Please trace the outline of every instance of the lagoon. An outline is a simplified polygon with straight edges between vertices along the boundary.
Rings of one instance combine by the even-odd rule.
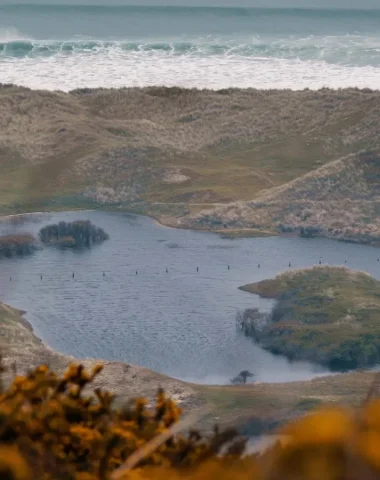
[[[245,368],[255,373],[255,382],[278,382],[304,380],[329,373],[323,368],[306,362],[292,362],[265,351],[235,330],[235,315],[238,310],[256,307],[265,312],[271,308],[272,302],[239,290],[239,286],[274,276],[290,268],[304,268],[318,263],[340,265],[347,263],[348,267],[366,271],[380,279],[380,252],[373,247],[339,242],[321,238],[313,239],[281,237],[237,239],[223,239],[212,233],[174,229],[162,226],[150,218],[115,212],[88,211],[41,214],[29,217],[29,221],[16,225],[0,222],[0,234],[25,232],[35,234],[46,224],[85,219],[104,229],[110,236],[109,240],[90,249],[71,249],[45,248],[28,257],[0,260],[0,300],[27,311],[26,317],[46,344],[57,350],[80,358],[95,357],[138,364],[177,378],[196,383],[223,384]]]

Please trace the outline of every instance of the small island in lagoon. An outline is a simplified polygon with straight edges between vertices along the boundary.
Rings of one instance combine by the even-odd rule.
[[[324,365],[335,371],[341,371],[380,364],[380,282],[364,272],[353,271],[343,267],[322,267],[316,266],[312,268],[285,272],[272,279],[266,280],[241,287],[240,289],[263,297],[277,299],[271,314],[260,314],[255,310],[245,312],[237,320],[237,327],[257,342],[264,348],[276,354],[282,354],[292,360],[307,360]]]
[[[86,246],[88,247],[94,244],[101,243],[109,238],[109,235],[101,228],[97,227],[87,220],[77,220],[79,221],[67,222],[60,222],[57,224],[48,225],[42,228],[39,233],[39,237],[41,242],[46,245],[72,248]]]
[[[14,235],[8,235],[0,236],[0,258],[5,257],[9,258],[15,256],[19,256],[28,255],[34,252],[38,247],[38,243],[36,239],[33,235],[29,234],[16,234]]]

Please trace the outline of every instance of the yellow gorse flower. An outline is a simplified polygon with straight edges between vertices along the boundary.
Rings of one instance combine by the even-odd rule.
[[[6,480],[29,480],[31,477],[31,472],[28,467],[27,463],[20,452],[18,451],[17,447],[4,445],[0,445],[0,478]]]
[[[112,408],[113,394],[96,388],[91,394],[86,393],[93,379],[103,368],[99,364],[90,373],[80,365],[71,365],[61,377],[44,365],[23,376],[16,377],[8,389],[0,393],[0,480],[113,480],[116,473],[137,450],[146,451],[131,470],[124,471],[117,477],[122,480],[209,480],[370,480],[380,478],[380,400],[372,401],[358,411],[339,408],[323,408],[290,423],[279,431],[285,438],[263,454],[242,457],[246,441],[238,437],[234,428],[221,431],[217,428],[208,437],[193,429],[187,434],[172,435],[152,451],[144,449],[155,437],[171,431],[170,427],[180,419],[181,410],[172,399],[167,398],[163,390],[158,391],[154,408],[149,409],[146,399],[140,399],[120,409]]]

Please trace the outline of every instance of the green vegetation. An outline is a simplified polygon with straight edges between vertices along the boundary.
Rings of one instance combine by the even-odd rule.
[[[240,288],[263,297],[278,299],[273,311],[264,326],[255,320],[244,326],[244,330],[259,341],[263,346],[274,353],[283,354],[292,359],[306,359],[326,365],[335,370],[341,370],[373,365],[380,362],[380,282],[365,273],[352,271],[342,267],[315,267],[311,269],[287,272],[271,280],[266,280]]]
[[[76,221],[68,223],[62,221],[57,224],[47,225],[40,230],[39,235],[41,242],[48,245],[67,247],[90,246],[94,244],[103,242],[109,238],[108,234],[102,229],[93,225],[90,221]]]
[[[20,256],[30,254],[37,248],[37,241],[32,235],[28,234],[21,234],[15,235],[0,236],[0,259],[3,255],[5,257]]]

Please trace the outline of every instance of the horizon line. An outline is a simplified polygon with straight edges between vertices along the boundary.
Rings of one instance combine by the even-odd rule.
[[[254,10],[286,10],[309,11],[343,11],[347,12],[354,11],[366,11],[368,12],[380,10],[380,7],[353,7],[349,8],[345,7],[298,6],[256,6],[230,5],[180,5],[166,4],[158,5],[146,4],[142,5],[136,4],[121,4],[113,3],[109,4],[89,3],[68,3],[64,1],[53,4],[40,2],[36,3],[32,2],[28,2],[4,3],[0,1],[0,7],[6,6],[11,7],[27,6],[30,7],[60,7],[64,6],[71,7],[82,7],[119,8],[130,7],[143,9],[144,8],[151,8],[162,9],[170,7],[174,9],[195,8],[209,10],[213,9]]]

